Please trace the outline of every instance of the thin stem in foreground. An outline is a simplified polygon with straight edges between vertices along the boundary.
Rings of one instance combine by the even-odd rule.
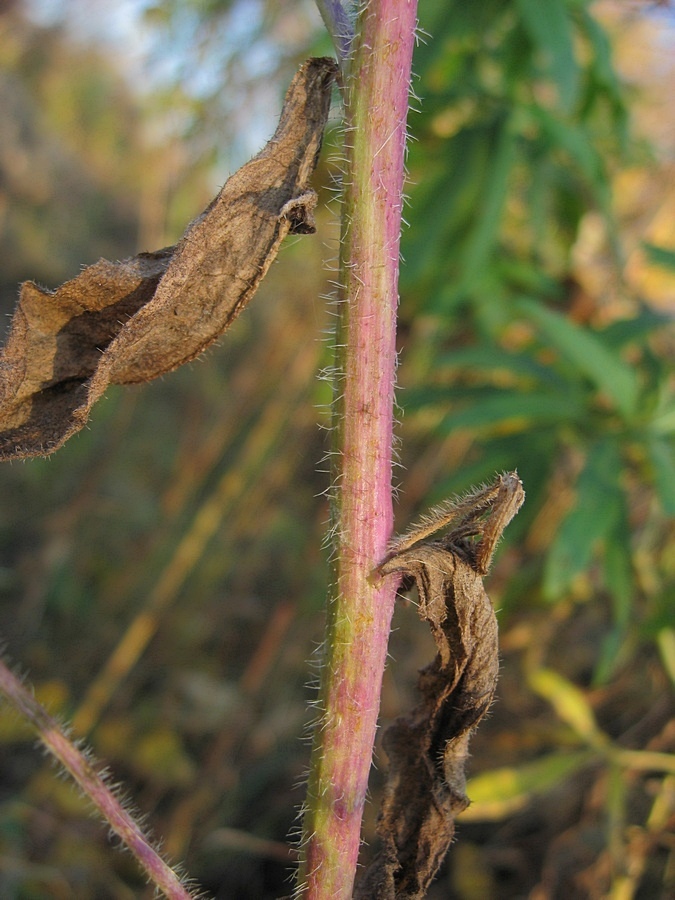
[[[303,829],[303,861],[299,871],[298,895],[310,899],[351,897],[358,857],[362,813],[366,796],[397,579],[373,577],[374,568],[384,555],[393,520],[391,490],[396,315],[398,298],[398,269],[406,129],[412,53],[416,23],[416,0],[370,0],[358,19],[354,50],[344,87],[346,168],[344,182],[339,319],[336,341],[337,375],[335,410],[334,524],[336,537],[335,596],[329,605],[324,662],[319,697],[320,719],[316,728]]]
[[[174,872],[152,846],[138,824],[106,784],[89,759],[68,739],[59,725],[34,698],[30,692],[0,659],[0,692],[11,706],[33,725],[46,749],[57,759],[99,811],[108,824],[135,857],[147,875],[149,880],[171,900],[188,900],[192,896]]]

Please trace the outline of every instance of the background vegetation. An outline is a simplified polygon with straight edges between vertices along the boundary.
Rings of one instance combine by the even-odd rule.
[[[675,304],[672,80],[673,12],[650,5],[550,1],[495,0],[474,4],[420,0],[422,39],[415,58],[419,112],[411,114],[409,229],[404,234],[400,336],[400,490],[397,514],[401,527],[422,508],[504,469],[518,468],[529,498],[508,534],[488,587],[500,615],[503,662],[498,704],[473,741],[471,799],[434,898],[669,897],[675,889],[675,723],[675,527],[673,310]],[[294,827],[309,748],[299,740],[309,716],[308,661],[321,637],[326,587],[326,466],[329,383],[316,375],[330,369],[330,261],[337,255],[335,211],[329,208],[340,134],[334,131],[317,180],[324,188],[319,236],[288,243],[253,304],[219,348],[186,369],[139,389],[113,390],[95,409],[90,427],[51,458],[0,470],[0,629],[10,655],[30,676],[39,698],[75,726],[124,783],[170,854],[216,897],[273,898],[289,892],[286,836]],[[9,313],[25,277],[54,287],[100,255],[116,258],[171,242],[230,172],[267,138],[291,73],[300,58],[330,50],[313,5],[299,1],[270,4],[187,0],[119,11],[69,0],[50,24],[17,2],[0,11],[0,304]],[[0,893],[4,897],[140,898],[146,892],[130,860],[117,852],[67,784],[56,779],[22,724],[4,712],[0,720]],[[416,671],[433,651],[410,605],[400,604],[383,695],[382,724],[413,706]],[[365,838],[372,843],[380,774],[374,771]],[[130,642],[140,622],[150,622],[148,644]],[[117,647],[115,674],[105,664]]]

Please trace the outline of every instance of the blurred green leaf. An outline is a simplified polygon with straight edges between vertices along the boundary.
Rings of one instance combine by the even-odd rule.
[[[653,474],[658,498],[665,513],[670,516],[675,516],[675,461],[672,444],[658,438],[652,438],[646,442],[653,469]]]
[[[594,666],[593,679],[593,685],[597,686],[607,684],[616,672],[617,667],[621,661],[621,650],[626,638],[626,629],[621,627],[616,627],[604,635],[598,648],[596,661]]]
[[[544,596],[550,600],[556,600],[566,593],[576,576],[585,571],[591,563],[598,542],[608,538],[614,531],[623,511],[623,496],[619,481],[622,469],[619,449],[614,439],[608,438],[591,445],[584,468],[577,481],[575,503],[558,529],[545,561],[543,586]]]
[[[515,159],[516,142],[508,120],[502,123],[495,144],[494,151],[481,178],[483,188],[476,223],[462,256],[462,272],[458,289],[459,294],[470,291],[475,281],[487,263],[500,229],[503,209],[509,185],[509,178]]]
[[[555,298],[564,298],[565,294],[558,281],[549,274],[543,271],[539,263],[533,259],[527,259],[504,255],[495,260],[495,268],[502,279],[516,292],[533,296],[545,296]],[[532,233],[536,235],[538,230],[536,225],[532,222]],[[532,197],[531,192],[527,197]]]
[[[575,58],[573,38],[570,22],[564,0],[517,0],[517,5],[533,43],[545,59],[550,76],[557,86],[562,109],[566,112],[570,112],[576,103],[579,87],[579,69]]]
[[[668,270],[675,271],[675,249],[665,248],[645,242],[642,245],[650,262]]]
[[[665,404],[652,419],[649,424],[649,429],[653,434],[660,435],[667,435],[675,433],[675,405],[671,402]]]
[[[647,308],[640,310],[635,317],[628,319],[622,319],[611,323],[600,332],[603,343],[608,347],[615,350],[629,344],[642,341],[656,330],[673,322],[672,318]]]
[[[450,413],[443,418],[438,427],[440,434],[448,434],[458,429],[468,428],[492,431],[522,430],[534,423],[563,423],[582,417],[585,411],[584,405],[570,392],[570,396],[549,392],[530,392],[521,394],[505,391],[483,399],[470,406]],[[448,400],[452,401],[452,391],[448,391]]]
[[[467,402],[473,405],[482,402],[484,398],[492,397],[495,392],[493,386],[483,384],[472,386],[467,386],[459,382],[451,384],[431,384],[412,387],[401,393],[399,401],[406,411],[414,411],[432,406],[437,407],[442,411],[453,405],[459,405]]]
[[[587,184],[598,189],[604,184],[604,171],[600,157],[591,140],[589,135],[581,126],[570,121],[562,120],[559,117],[538,105],[533,104],[528,107],[527,111],[533,122],[537,126],[552,152],[563,151],[568,154],[575,167],[582,175]]]
[[[485,772],[469,780],[465,789],[472,804],[460,815],[460,821],[497,821],[508,817],[522,809],[538,795],[553,789],[591,761],[594,757],[587,751],[570,753],[566,752],[554,753],[517,767],[507,767]]]
[[[580,327],[565,317],[533,301],[525,299],[519,302],[518,309],[537,326],[552,346],[592,382],[595,387],[607,395],[613,402],[619,412],[626,418],[632,417],[636,411],[639,388],[634,370],[603,343],[600,334]]]
[[[606,586],[612,598],[614,620],[620,631],[624,631],[629,623],[635,589],[631,560],[632,558],[631,533],[625,508],[622,503],[622,509],[617,517],[616,526],[607,538],[604,555],[604,578]]]
[[[612,61],[612,48],[606,32],[582,4],[575,4],[575,14],[591,46],[593,53],[590,64],[598,82],[606,88],[615,100],[619,100],[621,93],[621,84]]]
[[[435,276],[440,262],[441,270],[447,267],[449,259],[455,261],[457,236],[462,235],[470,228],[475,209],[479,206],[485,171],[489,168],[494,131],[493,125],[482,124],[465,128],[442,145],[443,153],[424,157],[423,170],[417,173],[413,162],[411,177],[420,181],[415,200],[415,207],[422,226],[405,234],[407,264],[401,270],[404,285],[415,285],[419,280]]]
[[[513,377],[514,383],[518,380],[535,380],[543,384],[563,389],[567,389],[567,382],[549,366],[539,362],[529,352],[513,353],[491,345],[481,345],[477,346],[462,348],[440,356],[438,360],[439,367],[466,370],[468,375],[476,377],[478,372],[498,374],[504,373]]]

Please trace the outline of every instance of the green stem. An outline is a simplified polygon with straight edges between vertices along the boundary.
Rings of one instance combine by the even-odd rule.
[[[319,693],[320,718],[316,727],[303,829],[303,857],[298,878],[298,896],[319,900],[351,897],[359,850],[361,821],[367,789],[397,579],[373,578],[373,569],[384,555],[393,520],[391,496],[393,409],[396,359],[395,341],[404,157],[412,52],[416,22],[416,0],[369,0],[358,20],[352,59],[344,84],[346,162],[343,203],[343,232],[336,355],[337,361],[335,420],[334,522],[336,545],[335,594],[329,606],[322,680]]]

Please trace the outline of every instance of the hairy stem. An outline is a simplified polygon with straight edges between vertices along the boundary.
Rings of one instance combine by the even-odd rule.
[[[349,56],[354,35],[354,27],[347,9],[347,0],[315,0],[327,29],[333,41],[341,66],[346,63]]]
[[[416,21],[416,0],[370,0],[361,12],[344,89],[346,169],[344,183],[339,316],[336,343],[337,369],[335,419],[334,523],[336,540],[335,593],[329,606],[324,661],[319,697],[320,718],[316,728],[303,830],[303,861],[299,872],[298,895],[313,899],[351,897],[359,849],[361,821],[371,761],[397,579],[379,579],[372,570],[382,560],[392,527],[391,481],[394,384],[396,361],[395,340],[404,157],[412,51]]]
[[[137,822],[107,785],[89,758],[68,739],[59,725],[34,698],[32,694],[1,660],[0,663],[0,693],[10,705],[33,725],[45,747],[72,777],[82,791],[96,807],[108,824],[135,857],[150,881],[170,900],[188,900],[192,896],[175,873],[163,860],[143,833]]]

